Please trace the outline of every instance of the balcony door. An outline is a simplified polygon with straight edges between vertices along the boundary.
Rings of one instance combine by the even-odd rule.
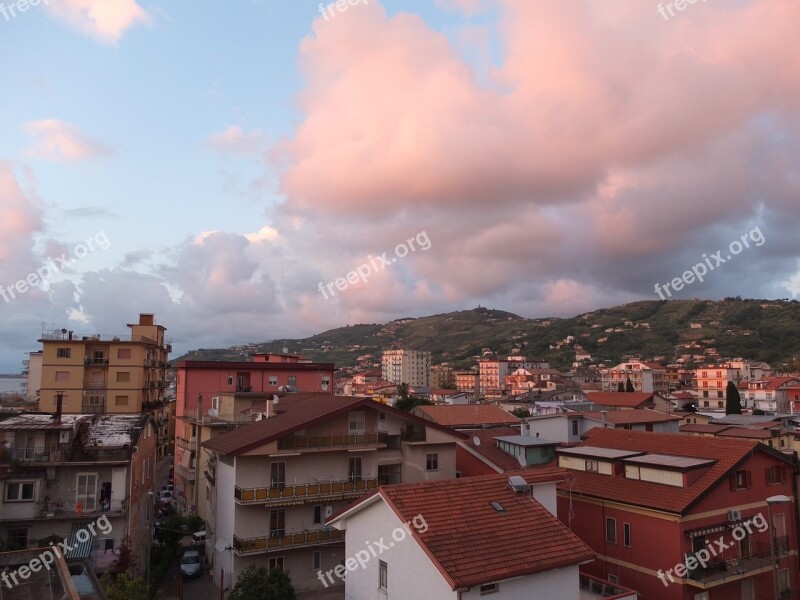
[[[775,539],[775,544],[776,552],[783,553],[787,551],[788,547],[788,538],[786,532],[785,513],[773,514],[773,523]]]
[[[270,487],[273,489],[283,489],[285,486],[286,476],[285,472],[286,468],[286,463],[282,461],[280,462],[272,462],[270,466]]]
[[[361,481],[362,477],[362,464],[361,457],[350,457],[349,462],[348,474],[350,482],[357,481]]]
[[[285,509],[275,509],[270,511],[270,538],[279,537],[283,537],[285,534]]]
[[[76,511],[80,512],[84,511],[88,512],[95,511],[97,506],[97,474],[93,473],[80,473],[77,475],[76,496]]]

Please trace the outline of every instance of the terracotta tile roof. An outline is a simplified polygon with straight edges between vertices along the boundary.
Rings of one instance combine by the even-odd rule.
[[[706,433],[717,434],[732,427],[730,425],[718,424],[687,424],[680,426],[680,431],[687,433]]]
[[[753,439],[768,439],[772,437],[771,432],[766,429],[745,428],[729,427],[724,432],[719,434],[726,437]]]
[[[709,491],[725,480],[733,468],[756,452],[765,452],[782,460],[791,461],[757,441],[722,437],[702,437],[680,434],[665,434],[605,428],[594,428],[584,435],[585,441],[578,446],[596,446],[606,448],[698,458],[716,459],[715,465],[688,487],[678,487],[625,478],[624,474],[612,476],[580,471],[571,471],[572,481],[558,485],[562,493],[571,490],[573,495],[593,497],[680,514],[684,514]]]
[[[641,409],[632,409],[628,410],[623,410],[605,411],[606,419],[609,423],[618,424],[637,424],[662,423],[681,420],[681,416],[670,415],[666,413],[651,410]],[[587,417],[601,422],[603,418],[603,413],[599,411],[589,411],[580,413]]]
[[[432,482],[383,486],[377,492],[404,523],[422,514],[428,527],[424,533],[410,526],[414,537],[453,590],[519,577],[592,560],[597,556],[590,548],[528,493],[515,492],[508,486],[508,475],[502,474]],[[491,502],[498,502],[504,510],[500,513],[492,507]],[[521,474],[527,480],[529,473],[524,470]]]
[[[278,409],[278,415],[246,425],[203,442],[202,446],[229,455],[237,455],[290,434],[299,429],[305,428],[335,416],[363,406],[367,406],[396,415],[408,420],[445,431],[458,437],[462,434],[445,427],[364,397],[340,396],[316,393],[301,393],[289,395],[281,399]]]
[[[587,398],[592,402],[598,405],[607,406],[637,407],[653,400],[654,393],[638,392],[586,392]]]
[[[485,404],[472,404],[468,405],[445,405],[437,406],[419,405],[414,410],[423,417],[445,426],[454,427],[470,427],[474,425],[494,425],[519,423],[520,419],[509,413],[497,405]]]

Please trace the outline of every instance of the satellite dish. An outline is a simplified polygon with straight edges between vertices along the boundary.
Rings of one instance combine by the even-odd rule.
[[[288,347],[284,346],[282,349],[282,352],[285,354],[287,354],[289,351]]]
[[[272,400],[273,404],[278,404],[279,402],[279,398],[277,395],[273,395]]]
[[[212,418],[216,418],[218,415],[219,414],[218,409],[211,407],[208,411],[208,415],[212,417]]]
[[[66,328],[62,328],[61,331],[62,334],[64,334],[68,333],[68,330]]]
[[[519,462],[522,467],[526,467],[527,466],[527,462],[525,456],[523,455],[524,456],[520,456],[518,460]]]
[[[475,446],[479,446],[481,442],[480,438],[478,436],[474,436],[473,438],[473,442]]]

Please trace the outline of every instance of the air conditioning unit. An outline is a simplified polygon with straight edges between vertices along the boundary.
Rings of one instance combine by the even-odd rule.
[[[740,521],[742,517],[741,515],[741,511],[737,509],[734,509],[727,512],[728,521],[731,522]]]

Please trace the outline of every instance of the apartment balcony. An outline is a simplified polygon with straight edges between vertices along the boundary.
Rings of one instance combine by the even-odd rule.
[[[633,590],[614,584],[602,579],[582,573],[580,573],[579,578],[580,591],[579,596],[580,600],[594,600],[599,598],[603,598],[617,600],[638,600],[638,593]]]
[[[107,382],[84,382],[83,387],[84,390],[102,390],[107,388]],[[86,391],[84,391],[84,395],[88,395]]]
[[[0,447],[0,461],[16,460],[22,463],[35,463],[64,462],[68,460],[68,456],[66,450],[50,447]]]
[[[771,571],[772,566],[771,553],[768,549],[747,556],[718,561],[708,564],[706,568],[698,568],[691,572],[685,580],[688,585],[703,589],[707,589],[728,583],[737,580]]]
[[[336,529],[307,530],[288,534],[247,538],[242,539],[234,536],[233,541],[234,551],[239,555],[248,555],[268,552],[273,550],[297,548],[332,544],[344,542],[344,532]]]
[[[91,506],[87,506],[85,502],[77,502],[73,499],[65,501],[57,499],[20,504],[3,516],[3,521],[25,521],[60,520],[77,519],[91,519],[103,514],[109,517],[118,517],[125,516],[128,511],[128,500],[109,501],[101,503],[97,499],[92,499]]]
[[[187,451],[193,451],[197,450],[196,437],[192,437],[189,441],[183,438],[176,438],[176,445],[177,447]]]
[[[85,401],[82,403],[82,407],[81,412],[85,414],[105,414],[106,410],[106,406],[105,399],[101,403],[89,402]]]
[[[109,359],[105,358],[85,357],[84,361],[84,365],[95,366],[108,366],[109,362]]]
[[[175,470],[179,477],[191,483],[194,483],[196,476],[196,469],[194,468],[186,467],[182,465],[178,465]]]
[[[202,412],[197,409],[188,409],[182,417],[194,424],[200,424],[201,422],[206,425],[219,425],[244,424],[256,421],[254,415],[233,413],[219,413],[214,418],[207,414],[207,407]]]
[[[236,503],[242,505],[262,505],[267,506],[294,505],[329,500],[341,500],[357,498],[366,492],[386,483],[375,478],[352,481],[341,481],[306,483],[278,487],[242,488],[236,485],[234,493]]]
[[[388,434],[384,432],[372,432],[361,434],[337,434],[315,435],[296,435],[283,437],[278,440],[278,451],[314,451],[358,447],[376,447],[385,448],[388,443]]]

